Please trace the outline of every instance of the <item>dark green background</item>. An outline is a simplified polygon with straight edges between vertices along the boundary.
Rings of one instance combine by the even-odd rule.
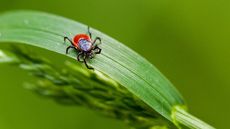
[[[162,71],[162,73],[168,77],[183,95],[189,107],[191,113],[217,128],[230,128],[229,122],[230,110],[230,86],[230,35],[230,1],[224,0],[194,0],[190,1],[178,0],[174,1],[166,0],[91,0],[83,0],[79,1],[75,0],[35,0],[31,1],[27,0],[0,0],[0,10],[5,11],[15,9],[27,9],[40,10],[60,15],[82,22],[100,30],[124,43],[145,57]],[[101,117],[95,113],[82,108],[60,106],[49,100],[43,100],[22,88],[21,84],[26,80],[29,76],[15,68],[1,65],[0,70],[0,129],[57,129],[97,129],[118,128],[125,127],[122,123]]]

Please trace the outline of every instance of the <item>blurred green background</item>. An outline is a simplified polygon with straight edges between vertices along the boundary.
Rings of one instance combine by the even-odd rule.
[[[230,116],[230,86],[230,35],[230,1],[224,0],[194,0],[190,1],[178,0],[174,1],[166,0],[115,0],[111,1],[105,0],[45,0],[35,0],[31,1],[25,0],[0,0],[0,12],[16,9],[26,9],[39,10],[57,14],[82,22],[96,28],[122,42],[142,55],[155,65],[163,74],[171,80],[184,97],[189,107],[191,113],[217,128],[225,129],[230,128],[228,116]],[[104,118],[96,113],[80,107],[71,107],[61,106],[56,104],[50,100],[42,99],[30,92],[22,88],[22,83],[31,78],[27,74],[18,69],[8,66],[0,65],[0,129],[7,129],[87,129],[128,128],[121,122]]]

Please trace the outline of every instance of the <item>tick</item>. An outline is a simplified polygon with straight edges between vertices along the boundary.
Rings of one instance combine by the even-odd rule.
[[[98,47],[98,43],[95,42],[99,41],[99,45],[101,43],[101,39],[100,37],[96,37],[93,41],[92,38],[92,34],[91,34],[89,26],[88,25],[88,29],[87,34],[78,34],[74,36],[72,40],[70,38],[66,37],[64,37],[64,41],[65,43],[67,39],[71,44],[71,45],[66,48],[66,53],[67,55],[70,48],[71,48],[75,49],[78,53],[77,54],[77,59],[79,62],[83,62],[88,69],[95,69],[89,66],[88,65],[86,60],[88,59],[92,59],[95,55],[96,54],[100,54],[101,52],[101,48]],[[84,60],[81,60],[82,59]]]

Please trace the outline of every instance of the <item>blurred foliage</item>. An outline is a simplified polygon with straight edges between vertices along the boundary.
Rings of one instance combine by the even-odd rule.
[[[190,110],[193,114],[217,128],[230,128],[230,125],[226,124],[228,120],[230,104],[227,100],[230,96],[230,83],[229,79],[230,75],[230,61],[229,59],[230,53],[229,35],[230,27],[229,9],[230,1],[224,0],[215,1],[209,0],[198,1],[200,0],[186,1],[181,0],[173,1],[165,0],[159,1],[145,0],[141,1],[121,0],[112,1],[100,0],[94,1],[85,0],[81,1],[71,0],[48,0],[50,1],[38,0],[31,1],[23,0],[1,0],[0,11],[15,9],[27,9],[40,10],[54,13],[80,21],[100,30],[121,41],[145,57],[161,70],[173,83],[183,95],[186,100]],[[9,128],[24,127],[25,123],[29,123],[27,127],[35,129],[32,125],[47,128],[72,128],[76,127],[81,128],[94,128],[98,123],[100,128],[111,128],[110,124],[117,125],[120,129],[121,126],[106,119],[100,118],[97,123],[88,122],[97,118],[94,114],[84,109],[64,108],[56,105],[48,101],[38,99],[25,90],[21,88],[21,84],[24,80],[31,79],[17,69],[13,69],[6,66],[1,66],[0,82],[4,82],[5,86],[0,85],[0,114],[0,126]],[[17,78],[11,78],[12,74],[17,74]],[[44,114],[50,121],[43,120]],[[51,116],[58,113],[61,117]],[[107,124],[100,124],[100,121]],[[77,115],[81,116],[79,119]]]
[[[129,128],[134,129],[150,129],[159,128],[164,129],[168,128],[172,129],[176,128],[172,122],[168,120],[149,106],[150,105],[145,104],[141,99],[130,92],[123,86],[116,82],[111,78],[98,71],[91,71],[86,68],[82,68],[75,60],[59,62],[60,67],[57,67],[49,58],[49,60],[33,52],[35,50],[28,50],[31,49],[39,49],[35,47],[19,47],[14,46],[10,50],[4,51],[0,50],[0,52],[4,53],[6,58],[11,59],[8,64],[18,67],[21,69],[25,70],[37,79],[30,82],[25,82],[24,87],[29,90],[30,90],[44,98],[48,98],[53,100],[62,105],[71,106],[82,106],[90,109],[95,111],[99,114],[122,121],[129,125]]]

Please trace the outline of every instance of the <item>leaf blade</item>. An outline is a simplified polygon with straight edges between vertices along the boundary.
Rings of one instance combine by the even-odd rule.
[[[93,35],[99,36],[103,39],[102,50],[102,54],[98,56],[89,63],[98,70],[108,75],[121,84],[137,96],[162,115],[171,121],[171,114],[173,106],[180,105],[185,105],[182,97],[169,81],[151,64],[145,59],[139,55],[135,52],[123,45],[117,41],[103,34],[96,30],[92,29]],[[75,34],[80,33],[84,33],[86,30],[86,26],[76,22],[60,17],[48,14],[43,13],[31,12],[26,12],[22,11],[20,12],[15,12],[3,14],[0,18],[0,22],[1,34],[0,41],[17,42],[26,43],[40,47],[63,54],[65,54],[65,47],[66,47],[63,43],[63,36],[69,36],[71,37]],[[69,56],[75,59],[75,53],[71,53]],[[18,20],[12,20],[16,18]]]

